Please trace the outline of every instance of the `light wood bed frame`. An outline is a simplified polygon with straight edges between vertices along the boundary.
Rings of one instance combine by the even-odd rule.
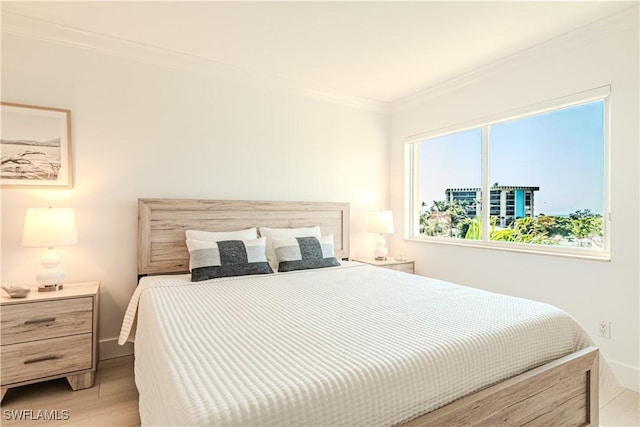
[[[426,426],[559,426],[598,426],[598,348],[588,347],[462,398],[404,424],[411,427]],[[280,228],[320,225],[323,234],[334,234],[336,257],[349,258],[349,203],[246,201],[159,199],[139,199],[139,233],[138,266],[139,274],[167,274],[188,271],[189,255],[185,243],[184,231],[188,229],[227,231],[262,226]]]

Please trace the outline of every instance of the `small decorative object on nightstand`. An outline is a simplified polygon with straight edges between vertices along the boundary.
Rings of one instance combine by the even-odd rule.
[[[88,388],[93,386],[97,360],[97,331],[99,282],[88,282],[84,283],[66,284],[63,290],[48,293],[34,292],[23,298],[11,298],[2,294],[0,301],[2,320],[0,327],[1,339],[0,357],[1,361],[1,401],[9,388],[58,378],[65,377],[73,390]]]
[[[26,286],[16,285],[2,285],[2,289],[12,298],[24,298],[31,292],[30,288]]]
[[[410,260],[396,260],[392,258],[388,258],[387,260],[382,261],[374,259],[354,259],[354,261],[360,262],[372,265],[379,267],[384,268],[415,274],[415,262]]]

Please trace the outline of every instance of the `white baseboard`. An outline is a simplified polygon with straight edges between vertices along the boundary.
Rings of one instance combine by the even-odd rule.
[[[621,386],[636,392],[640,392],[640,369],[621,363],[616,362],[611,360],[607,360],[607,362],[613,371],[617,378]]]
[[[99,341],[99,360],[103,360],[126,356],[134,354],[133,343],[128,341],[124,346],[117,345],[118,338],[112,338],[108,339],[104,339]]]

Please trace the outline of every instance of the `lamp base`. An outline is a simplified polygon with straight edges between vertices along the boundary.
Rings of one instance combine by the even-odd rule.
[[[63,282],[65,275],[64,270],[59,265],[60,259],[54,248],[50,248],[43,257],[41,261],[43,267],[36,275],[36,279],[41,288],[46,288],[58,285],[62,288],[60,284]],[[58,289],[50,289],[53,290],[60,290]]]
[[[59,291],[63,289],[63,284],[54,284],[52,285],[47,285],[39,286],[38,288],[38,292],[48,292]]]
[[[376,242],[377,246],[374,251],[375,259],[376,260],[382,261],[386,260],[388,254],[388,250],[386,247],[386,243],[383,235],[381,234],[380,234]]]

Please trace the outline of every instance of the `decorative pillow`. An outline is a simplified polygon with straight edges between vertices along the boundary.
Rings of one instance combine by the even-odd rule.
[[[265,250],[266,237],[250,240],[227,240],[215,242],[188,239],[186,243],[190,254],[191,281],[195,282],[215,278],[248,275],[266,274],[274,273],[266,259]]]
[[[281,238],[273,238],[274,249],[279,262],[278,271],[283,272],[298,270],[322,268],[341,265],[335,257],[333,234],[318,238],[314,236]]]
[[[257,228],[249,228],[249,229],[234,231],[228,231],[216,232],[196,230],[185,230],[186,240],[197,240],[215,242],[225,240],[252,240],[258,238],[257,232]]]
[[[298,228],[278,228],[260,227],[259,229],[261,237],[267,237],[266,254],[267,258],[273,269],[277,269],[278,265],[278,260],[273,245],[273,238],[305,237],[312,236],[320,238],[321,234],[319,225],[314,227]]]

